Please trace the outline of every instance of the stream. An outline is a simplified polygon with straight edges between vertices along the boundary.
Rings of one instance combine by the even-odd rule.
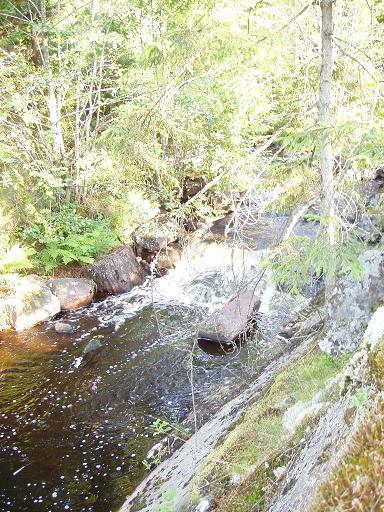
[[[188,248],[174,270],[125,294],[108,298],[89,307],[65,315],[63,319],[75,327],[75,333],[68,335],[58,335],[50,322],[23,333],[6,333],[0,337],[0,510],[6,512],[39,511],[78,511],[101,512],[116,511],[148,472],[143,462],[149,449],[162,438],[154,435],[152,424],[158,418],[177,424],[189,415],[194,402],[198,422],[209,415],[210,411],[255,378],[265,364],[286,348],[286,343],[275,339],[273,334],[292,313],[292,303],[276,290],[265,273],[256,286],[257,293],[262,297],[263,335],[256,335],[241,348],[231,353],[208,353],[196,343],[197,326],[210,313],[216,310],[258,275],[258,265],[266,254],[264,250],[251,251],[220,243],[207,243],[199,241]],[[85,346],[96,337],[102,348],[84,355]]]

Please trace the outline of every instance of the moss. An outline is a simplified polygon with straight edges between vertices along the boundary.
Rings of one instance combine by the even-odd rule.
[[[369,354],[367,367],[368,369],[368,376],[378,389],[384,389],[384,349],[381,343],[374,351]]]
[[[375,511],[383,510],[384,504],[384,403],[380,402],[364,421],[354,436],[344,458],[339,462],[338,467],[334,469],[326,483],[322,485],[316,498],[311,512],[319,512],[366,511],[370,510]]]
[[[344,456],[327,480],[321,487],[315,500],[311,512],[336,512],[353,511],[360,512],[368,510],[377,511],[384,510],[384,402],[380,399],[366,414],[351,441]],[[367,364],[367,384],[373,385],[379,391],[384,389],[384,348],[382,342],[369,354]],[[367,407],[370,402],[366,395],[370,388],[360,388],[351,399],[351,403],[355,408],[363,405]]]
[[[274,470],[284,465],[287,461],[289,457],[289,450],[287,450],[283,456],[278,456],[266,464],[250,472],[247,478],[245,478],[239,487],[233,488],[226,492],[220,499],[216,500],[215,510],[222,512],[247,512],[251,510],[254,512],[260,512],[264,510],[270,496],[272,495],[278,484],[275,477]]]
[[[206,462],[195,485],[195,495],[201,487],[206,494],[207,488],[217,496],[222,496],[215,510],[222,512],[253,510],[262,510],[267,491],[274,480],[273,470],[280,453],[289,451],[289,446],[297,443],[310,423],[309,421],[299,427],[294,435],[289,438],[284,430],[282,418],[286,408],[280,405],[288,400],[293,403],[300,401],[308,401],[317,392],[323,388],[325,383],[339,371],[344,364],[344,360],[328,356],[316,348],[308,352],[300,361],[284,371],[278,376],[264,397],[248,409],[241,421],[231,431],[223,443],[214,451]],[[239,474],[243,479],[243,483],[235,490],[229,484],[232,474]]]

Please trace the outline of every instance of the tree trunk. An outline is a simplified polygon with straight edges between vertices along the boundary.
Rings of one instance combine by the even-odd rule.
[[[33,30],[33,38],[34,52],[39,55],[48,79],[48,94],[47,103],[51,128],[54,135],[53,152],[58,157],[65,152],[61,121],[61,98],[60,94],[56,94],[56,89],[51,66],[49,50],[49,41],[47,32],[45,27],[47,23],[46,4],[46,0],[41,0],[37,4],[29,0],[29,8],[31,13],[35,13],[40,23],[44,28],[41,32],[40,36]],[[35,17],[31,15],[31,21]]]
[[[322,46],[321,55],[320,87],[319,96],[319,119],[322,136],[321,137],[320,160],[322,184],[322,204],[323,228],[330,250],[333,251],[336,241],[334,198],[333,154],[332,149],[332,137],[331,133],[332,117],[332,82],[333,60],[333,8],[334,0],[321,0],[322,27],[321,34],[321,42]],[[328,275],[326,285],[326,297],[332,293],[334,278]]]

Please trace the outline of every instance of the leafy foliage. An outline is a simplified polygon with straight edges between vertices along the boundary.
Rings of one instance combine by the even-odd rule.
[[[286,211],[306,202],[309,196],[321,193],[318,168],[321,133],[317,125],[318,49],[319,18],[317,1],[302,11],[302,0],[282,0],[255,3],[208,0],[143,2],[139,0],[109,0],[99,3],[40,1],[47,9],[37,9],[34,2],[11,3],[0,0],[0,9],[3,15],[0,31],[0,204],[8,213],[18,206],[14,219],[19,228],[17,238],[9,227],[9,243],[26,241],[44,252],[36,258],[46,269],[67,261],[85,262],[114,243],[112,237],[126,241],[134,228],[158,210],[181,211],[186,180],[196,178],[207,184],[223,172],[223,177],[187,208],[190,215],[216,216],[218,209],[212,198],[239,192],[256,185],[264,190],[281,186],[280,200],[273,206]],[[334,150],[346,162],[337,185],[341,188],[349,186],[348,180],[382,165],[384,120],[381,92],[382,40],[381,3],[371,12],[368,6],[350,2],[337,13],[339,55],[335,67],[335,126],[331,128]],[[356,268],[350,257],[335,255],[325,267],[319,246],[316,250],[290,251],[287,259],[279,263],[288,280],[288,264],[294,264],[291,276],[304,277],[311,266],[323,265],[325,271],[346,264],[348,268]],[[266,154],[246,159],[273,136],[278,135]],[[96,219],[107,226],[102,235],[92,222]],[[98,243],[112,229],[108,245]],[[293,259],[308,260],[301,270]],[[78,226],[88,218],[92,224]]]
[[[91,219],[84,217],[78,213],[75,205],[65,205],[59,212],[40,211],[39,220],[21,234],[22,238],[29,243],[40,249],[35,255],[35,263],[47,272],[62,264],[77,263],[91,263],[98,254],[105,252],[118,244],[117,239],[103,218]]]
[[[304,287],[310,285],[314,279],[319,279],[325,274],[332,278],[336,275],[348,275],[353,279],[361,280],[363,276],[363,268],[359,259],[359,255],[363,249],[362,245],[356,239],[350,238],[331,247],[325,243],[320,239],[314,242],[308,238],[295,236],[291,238],[285,245],[279,255],[271,265],[276,282],[281,286],[294,294],[300,294]]]

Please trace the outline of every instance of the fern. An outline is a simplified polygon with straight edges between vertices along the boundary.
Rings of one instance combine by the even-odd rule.
[[[51,272],[54,268],[63,264],[66,265],[70,263],[88,264],[93,262],[97,255],[107,251],[118,244],[118,241],[111,231],[104,227],[99,227],[92,231],[81,234],[72,234],[61,240],[55,239],[46,244],[45,248],[37,253],[35,258],[38,265],[43,267],[46,272]]]

